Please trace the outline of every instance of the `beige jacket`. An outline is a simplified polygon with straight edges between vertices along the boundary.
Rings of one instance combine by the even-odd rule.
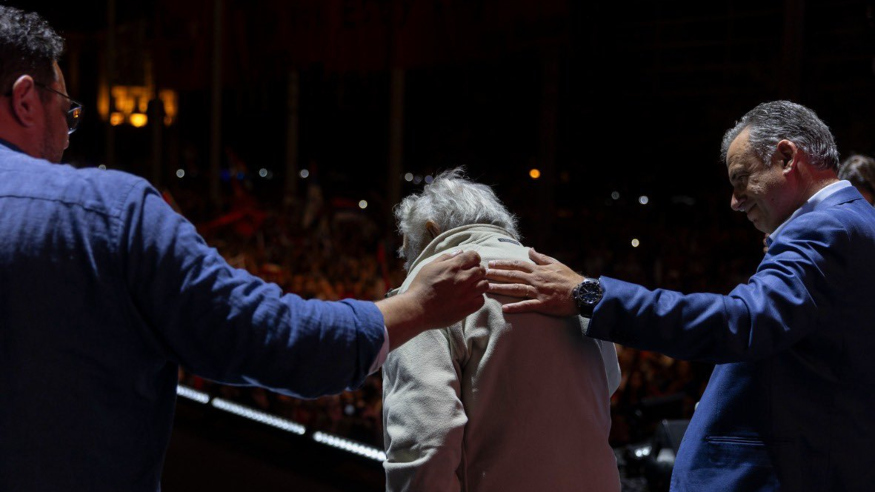
[[[504,315],[500,304],[511,300],[501,296],[488,296],[485,306],[459,323],[444,329],[427,331],[391,353],[383,368],[384,386],[383,407],[387,486],[388,491],[496,491],[576,491],[618,492],[620,488],[617,465],[608,441],[610,425],[610,396],[619,385],[620,373],[614,345],[583,336],[585,318],[557,318],[536,314]],[[528,261],[527,250],[500,228],[489,225],[471,225],[449,230],[435,238],[417,259],[400,291],[404,291],[421,267],[444,253],[457,248],[478,251],[483,261],[514,258]]]

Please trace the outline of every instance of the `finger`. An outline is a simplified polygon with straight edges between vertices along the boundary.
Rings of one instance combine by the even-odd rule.
[[[528,273],[510,270],[495,270],[489,267],[485,274],[485,278],[495,281],[511,283],[526,283],[529,276]]]
[[[488,288],[489,293],[519,298],[529,298],[529,286],[522,284],[501,284],[489,283]]]
[[[465,269],[471,268],[481,265],[481,260],[480,255],[475,251],[465,251],[454,258],[460,268]]]
[[[458,277],[462,282],[476,282],[481,280],[485,281],[485,277],[486,269],[479,265],[478,266],[466,269],[459,272]]]
[[[493,260],[488,263],[489,269],[514,270],[530,273],[533,271],[533,265],[531,263],[519,260]]]
[[[461,250],[456,250],[451,252],[443,254],[431,262],[433,263],[437,263],[449,261],[458,256],[464,252]]]
[[[547,255],[538,252],[533,248],[529,248],[529,258],[538,265],[543,265],[555,263],[558,263],[558,260]]]
[[[490,285],[488,281],[484,279],[479,281],[478,281],[476,285],[475,286],[475,292],[476,292],[481,295],[486,293],[487,292]]]
[[[503,312],[509,314],[515,314],[533,312],[537,312],[544,306],[542,301],[532,299],[530,300],[521,301],[503,305],[502,308]]]

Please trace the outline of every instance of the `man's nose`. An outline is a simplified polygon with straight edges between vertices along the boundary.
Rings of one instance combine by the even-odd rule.
[[[742,206],[743,200],[739,198],[735,192],[734,191],[731,197],[731,206],[732,210],[736,211],[740,211],[742,210]]]

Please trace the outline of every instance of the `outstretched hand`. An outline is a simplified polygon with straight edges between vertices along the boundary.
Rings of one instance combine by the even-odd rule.
[[[510,313],[536,312],[557,316],[569,316],[578,314],[578,309],[572,297],[572,290],[583,281],[583,277],[552,257],[538,253],[533,249],[529,249],[529,257],[535,264],[517,260],[495,260],[489,262],[486,277],[490,282],[488,292],[496,294],[525,299],[520,301],[503,305],[503,312]]]
[[[481,259],[478,253],[471,251],[445,254],[423,267],[410,285],[406,293],[416,297],[417,301],[425,310],[426,316],[423,322],[427,329],[449,326],[482,307],[485,302],[484,294],[488,286],[488,282],[485,278],[485,269],[481,264]]]
[[[441,256],[423,267],[418,273],[405,292],[397,296],[379,301],[376,306],[382,311],[389,336],[391,349],[396,348],[423,331],[429,329],[445,327],[454,324],[483,306],[485,302],[484,294],[488,286],[488,282],[485,278],[485,268],[480,265],[481,260],[480,255],[473,251],[464,252],[456,251]]]

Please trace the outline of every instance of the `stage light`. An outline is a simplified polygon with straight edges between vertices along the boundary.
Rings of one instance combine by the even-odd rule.
[[[147,125],[148,121],[147,115],[143,113],[134,113],[129,116],[129,121],[131,125],[137,128],[141,128]]]
[[[614,200],[619,200],[620,196],[620,193],[616,191],[613,191],[611,194],[611,198]]]
[[[406,173],[404,176],[404,180],[408,182],[412,182],[414,177],[412,173]]]
[[[177,395],[181,397],[195,401],[204,404],[208,403],[209,399],[209,395],[205,393],[186,387],[187,386],[177,385]]]
[[[176,174],[177,177],[181,179],[182,178],[185,176],[185,171],[182,169],[178,169],[175,174]]]
[[[358,205],[363,210],[367,208],[368,204],[369,203],[365,200],[361,200]]]
[[[212,400],[212,406],[218,409],[271,426],[299,435],[305,435],[306,428],[302,425],[259,411],[222,399],[218,398]]]
[[[158,95],[163,104],[164,114],[164,125],[169,126],[175,121],[178,110],[178,96],[175,90],[164,89],[160,91]]]
[[[261,168],[258,173],[260,177],[265,178],[268,176],[268,172],[267,169],[263,168]]]
[[[124,123],[125,119],[125,117],[123,113],[119,112],[113,112],[110,116],[110,124],[113,126],[118,126]]]
[[[307,169],[303,169],[299,172],[299,176],[303,179],[304,179],[308,178],[310,174],[308,170]]]
[[[634,239],[632,239],[631,244],[633,248],[635,248],[639,247],[640,243],[638,239],[636,238]]]
[[[643,195],[639,197],[639,203],[642,205],[647,205],[649,202],[649,198],[645,195]]]
[[[645,446],[635,449],[634,454],[637,458],[642,458],[651,454],[652,448],[651,446]]]
[[[425,176],[424,180],[426,184],[431,184],[433,181],[433,177],[430,175],[426,175],[428,176]]]
[[[382,450],[353,441],[352,441],[318,431],[313,434],[313,439],[317,442],[378,461],[382,462],[386,460],[386,455]]]
[[[98,167],[98,169],[102,170],[106,170],[107,169],[106,165],[102,164],[101,163]]]
[[[536,180],[540,178],[541,177],[541,173],[539,169],[534,168],[529,171],[529,175],[531,179]]]

